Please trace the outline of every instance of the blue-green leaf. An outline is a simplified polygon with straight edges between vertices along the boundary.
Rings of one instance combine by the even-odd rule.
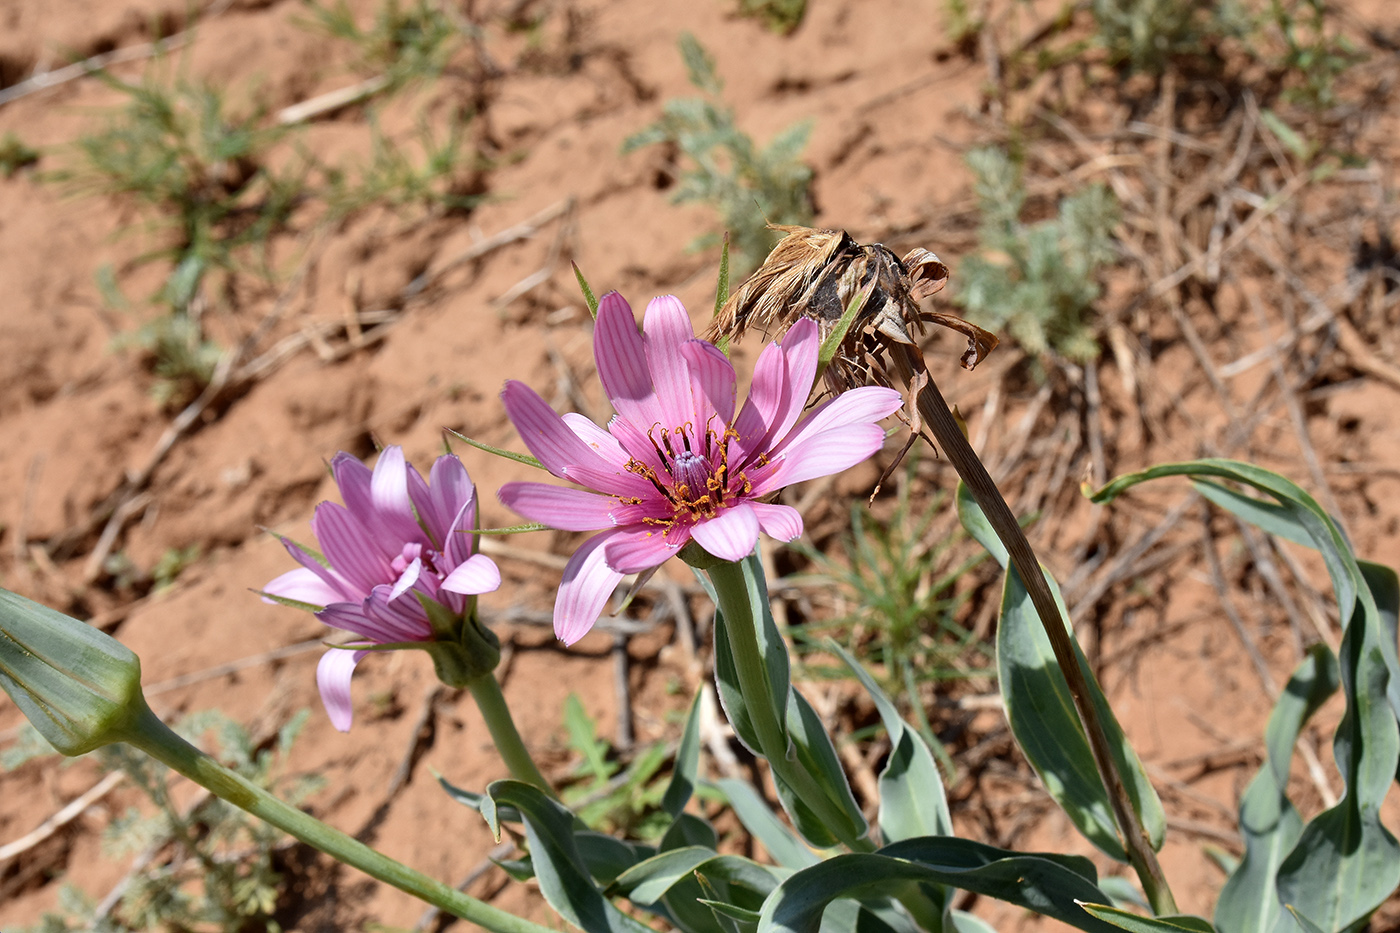
[[[570,811],[535,787],[518,781],[504,780],[491,783],[480,803],[481,813],[498,839],[500,832],[499,808],[505,804],[514,808],[523,816],[532,862],[541,892],[551,907],[567,921],[588,933],[650,933],[649,928],[622,913],[605,898],[595,885],[579,852],[574,837],[574,816]]]
[[[1319,550],[1329,574],[1344,628],[1338,659],[1346,709],[1334,739],[1334,757],[1347,785],[1341,801],[1305,826],[1277,871],[1277,899],[1292,912],[1278,921],[1278,932],[1301,929],[1301,918],[1328,931],[1347,930],[1361,923],[1400,886],[1400,844],[1379,820],[1379,811],[1400,764],[1400,672],[1394,627],[1400,591],[1392,571],[1374,564],[1360,565],[1339,525],[1303,489],[1280,475],[1246,463],[1215,459],[1165,465],[1118,478],[1093,495],[1094,501],[1107,501],[1142,481],[1166,476],[1211,477],[1247,485],[1274,498],[1278,508],[1264,510],[1274,527],[1285,520],[1292,536],[1301,528],[1309,545]],[[1258,510],[1238,497],[1221,497],[1212,500],[1249,520],[1256,520]]]
[[[891,750],[879,777],[879,823],[885,842],[892,842],[921,836],[954,835],[942,779],[931,752],[916,730],[901,720],[893,704],[859,662],[834,641],[828,641],[825,647],[840,657],[870,694],[890,738]]]
[[[1222,889],[1215,908],[1214,921],[1222,933],[1268,933],[1276,928],[1283,911],[1275,885],[1278,868],[1297,842],[1303,830],[1302,820],[1286,795],[1289,765],[1298,736],[1311,715],[1337,689],[1339,677],[1337,661],[1325,644],[1314,645],[1289,682],[1271,714],[1266,730],[1267,759],[1241,799],[1239,825],[1246,846],[1244,855]]]
[[[693,793],[699,770],[699,715],[702,691],[698,690],[692,703],[675,757],[673,773],[662,801],[662,807],[673,819],[679,817]]]
[[[1083,909],[1098,918],[1132,933],[1216,933],[1215,928],[1205,919],[1192,915],[1169,915],[1157,917],[1146,917],[1114,907],[1100,904],[1082,903]]]
[[[840,855],[803,870],[784,881],[764,904],[759,933],[816,933],[823,913],[833,900],[888,895],[902,882],[949,885],[1004,900],[1094,933],[1109,933],[1116,928],[1089,915],[1076,902],[1108,900],[1093,882],[1094,870],[1089,860],[1068,856],[1015,853],[967,840],[944,836],[902,841],[874,853]]]
[[[997,636],[997,659],[1000,688],[1012,734],[1051,795],[1085,837],[1113,859],[1126,861],[1111,806],[1066,682],[1041,621],[1017,572],[1011,567],[1006,571]],[[1166,820],[1159,798],[1112,711],[1071,631],[1071,642],[1129,796],[1152,845],[1159,849],[1164,839]],[[964,527],[1006,568],[1009,563],[1006,551],[967,489],[959,483],[957,498],[958,513]],[[1045,577],[1064,619],[1069,616],[1055,580],[1047,573]]]
[[[781,822],[754,788],[746,782],[732,778],[719,780],[715,785],[725,796],[744,828],[759,841],[778,864],[787,868],[798,869],[817,864],[821,859],[785,825]]]

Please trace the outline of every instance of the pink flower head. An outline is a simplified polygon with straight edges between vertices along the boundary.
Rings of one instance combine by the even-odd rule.
[[[345,503],[321,502],[310,524],[325,558],[321,560],[284,538],[286,549],[302,565],[265,585],[265,594],[321,607],[315,615],[327,625],[354,633],[360,638],[351,645],[375,645],[437,640],[427,607],[435,603],[457,620],[467,614],[470,597],[498,589],[501,577],[492,559],[472,552],[477,502],[474,486],[459,459],[451,454],[438,457],[426,482],[406,461],[399,446],[384,449],[373,471],[347,452],[337,453],[330,466]],[[325,708],[337,730],[348,731],[351,724],[350,681],[355,665],[369,652],[335,647],[322,656],[316,677]]]
[[[616,413],[605,431],[578,414],[557,415],[541,397],[522,383],[509,381],[501,394],[507,411],[528,448],[549,472],[595,491],[528,482],[507,483],[498,493],[503,503],[526,518],[569,531],[605,530],[584,542],[566,566],[554,611],[555,633],[570,645],[591,629],[623,575],[654,568],[693,540],[714,557],[737,562],[753,551],[760,530],[785,542],[802,534],[802,517],[792,507],[760,501],[790,484],[838,472],[868,458],[883,445],[884,431],[877,422],[900,408],[901,395],[886,387],[857,387],[823,403],[798,424],[816,375],[819,345],[816,323],[803,318],[759,356],[747,401],[736,416],[736,375],[727,357],[712,344],[695,338],[685,307],[673,296],[656,297],[647,307],[641,334],[627,303],[615,291],[602,297],[593,338],[598,374]]]

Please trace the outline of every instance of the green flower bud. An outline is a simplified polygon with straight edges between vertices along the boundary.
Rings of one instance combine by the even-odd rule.
[[[43,737],[60,753],[75,757],[107,744],[128,739],[137,725],[149,712],[140,688],[140,661],[130,649],[90,625],[5,590],[0,590],[0,685]]]

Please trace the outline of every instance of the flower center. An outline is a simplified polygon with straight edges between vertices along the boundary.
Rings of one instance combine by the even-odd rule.
[[[649,480],[673,510],[672,518],[647,518],[646,523],[670,526],[679,521],[714,517],[718,511],[749,490],[752,486],[742,473],[731,476],[728,462],[729,444],[738,434],[726,424],[720,431],[707,424],[703,434],[699,434],[690,422],[675,428],[652,428],[647,435],[667,474],[660,474],[651,466],[635,458],[629,459],[626,469]]]

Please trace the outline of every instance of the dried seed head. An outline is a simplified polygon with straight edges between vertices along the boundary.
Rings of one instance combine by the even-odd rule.
[[[823,337],[839,321],[853,297],[866,290],[870,292],[827,372],[830,387],[836,391],[866,383],[890,385],[879,357],[894,345],[917,346],[916,335],[923,335],[927,321],[951,328],[968,337],[968,346],[960,362],[970,370],[998,345],[996,336],[953,315],[920,309],[919,302],[944,288],[949,270],[932,251],[915,247],[901,259],[882,244],[860,245],[847,232],[792,226],[773,226],[786,234],[762,265],[728,300],[705,335],[709,340],[737,340],[751,327],[768,334],[785,332],[799,317],[811,317],[821,326]]]

